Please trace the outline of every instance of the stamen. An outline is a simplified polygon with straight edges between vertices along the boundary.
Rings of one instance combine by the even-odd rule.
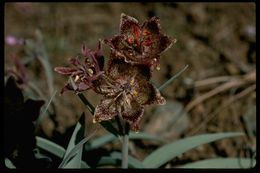
[[[160,68],[160,67],[159,64],[156,68],[159,72]]]
[[[133,77],[130,82],[130,85],[133,86],[135,80],[134,79]]]
[[[92,72],[94,71],[90,68],[87,69],[89,75],[92,76],[94,72]]]
[[[132,93],[133,95],[134,96],[136,97],[138,94],[139,93],[135,90],[134,89]]]
[[[78,81],[80,77],[77,75],[74,80],[74,82]]]

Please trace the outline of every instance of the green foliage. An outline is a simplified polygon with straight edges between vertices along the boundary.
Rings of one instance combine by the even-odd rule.
[[[36,136],[36,143],[37,147],[38,147],[55,155],[60,158],[64,158],[63,157],[65,153],[65,149],[57,144],[51,141],[38,136]]]
[[[110,142],[112,142],[117,139],[114,135],[110,134],[108,134],[95,139],[90,142],[89,145],[86,145],[86,149],[89,150],[95,149],[100,147]],[[138,133],[134,133],[130,132],[129,137],[129,139],[136,139],[149,140],[153,140],[163,142],[165,141],[160,137],[152,135],[145,133],[140,132]]]
[[[186,164],[178,167],[179,168],[185,168],[192,169],[197,168],[202,169],[207,168],[205,169],[212,168],[221,168],[240,169],[251,168],[256,165],[256,161],[255,159],[247,158],[213,158],[215,159],[210,159],[202,160],[191,163]]]
[[[16,168],[12,162],[7,158],[5,158],[5,166],[10,169],[15,169]]]
[[[225,138],[232,137],[240,136],[244,134],[242,133],[231,132],[227,133],[207,134],[190,137],[173,142],[169,144],[163,146],[159,148],[146,157],[143,162],[144,167],[149,168],[157,168],[161,166],[176,157],[180,155],[189,150],[201,145]]]
[[[42,112],[41,113],[36,122],[35,128],[37,129],[38,127],[41,123],[44,118],[44,116],[49,115],[47,114],[46,113],[49,107],[55,96],[57,92],[57,90],[56,90],[51,97],[49,101]]]
[[[120,152],[113,152],[108,156],[106,156],[102,157],[98,164],[98,166],[105,166],[110,165],[119,166],[121,162],[122,156],[121,157],[122,153]],[[129,155],[128,158],[128,166],[131,168],[144,168],[142,162],[136,159]]]
[[[87,137],[85,137],[85,122],[84,124],[85,117],[84,113],[83,113],[78,123],[77,123],[69,142],[65,155],[60,165],[59,164],[59,168],[81,168],[81,167],[82,161],[81,163],[83,148],[84,145],[94,133],[91,135]],[[88,167],[88,165],[85,166]],[[76,142],[79,141],[81,142]]]
[[[168,85],[172,82],[184,72],[188,67],[188,66],[187,64],[184,68],[175,75],[173,76],[158,88],[159,91],[161,91]]]

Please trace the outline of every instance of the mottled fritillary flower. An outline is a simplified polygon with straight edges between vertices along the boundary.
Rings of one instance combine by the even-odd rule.
[[[141,64],[131,65],[125,62],[114,57],[110,61],[108,70],[105,78],[96,81],[98,86],[99,91],[95,91],[105,96],[96,107],[94,115],[94,121],[100,121],[109,120],[116,116],[120,116],[129,123],[132,130],[137,131],[140,129],[139,124],[144,112],[144,106],[152,104],[165,104],[165,100],[160,93],[149,81],[151,77],[151,73],[149,67]]]
[[[159,18],[154,17],[140,25],[137,20],[132,17],[122,14],[121,17],[120,30],[120,34],[110,39],[105,39],[105,43],[109,45],[111,49],[107,69],[103,71],[104,62],[104,58],[100,51],[100,42],[96,51],[92,51],[83,47],[82,53],[85,58],[85,62],[81,62],[78,58],[72,58],[69,62],[75,66],[73,67],[56,67],[54,70],[61,74],[72,77],[77,87],[77,91],[83,91],[91,88],[97,93],[104,96],[96,107],[94,114],[94,122],[106,121],[118,116],[127,122],[132,130],[137,131],[140,129],[140,121],[144,113],[144,107],[153,104],[163,105],[167,102],[161,95],[158,89],[150,83],[153,69],[158,66],[161,54],[172,45],[172,40],[167,36],[161,33]],[[62,91],[66,90],[72,90],[72,85],[68,82]]]
[[[100,40],[97,47],[98,48],[94,51],[93,51],[85,47],[85,45],[82,46],[82,56],[80,56],[74,57],[69,59],[69,63],[73,65],[75,67],[56,67],[54,70],[59,73],[63,75],[72,77],[75,83],[77,88],[76,91],[81,92],[89,89],[93,87],[93,81],[97,80],[103,73],[104,62],[104,58],[102,53],[101,51],[101,47]],[[69,81],[63,88],[61,92],[61,94],[68,90],[74,90]]]
[[[118,58],[123,59],[125,62],[133,64],[145,64],[149,66],[152,70],[159,65],[160,56],[162,52],[171,47],[173,41],[167,36],[161,33],[161,29],[158,17],[152,17],[150,20],[146,21],[141,25],[139,23],[136,19],[130,16],[126,15],[122,13],[121,15],[120,30],[120,34],[115,36],[110,39],[106,39],[105,41],[110,47],[112,51]]]

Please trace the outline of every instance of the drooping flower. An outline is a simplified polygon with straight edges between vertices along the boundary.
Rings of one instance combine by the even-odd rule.
[[[98,122],[111,119],[116,116],[120,116],[130,124],[130,128],[135,131],[140,130],[139,124],[144,112],[144,106],[152,104],[165,104],[165,100],[160,93],[149,81],[151,77],[151,73],[149,67],[145,65],[140,64],[132,65],[127,63],[122,60],[113,57],[110,61],[108,70],[105,78],[96,81],[99,89],[100,90],[96,91],[104,96],[100,103],[96,107],[94,115],[94,121]]]
[[[80,56],[74,57],[69,59],[69,63],[73,65],[75,67],[56,67],[54,70],[59,73],[63,75],[72,77],[75,83],[77,88],[76,91],[81,92],[93,87],[92,83],[96,80],[103,74],[104,60],[103,53],[102,55],[100,40],[98,43],[97,50],[93,51],[85,47],[85,45],[82,46],[82,56]],[[61,91],[61,94],[68,90],[74,90],[69,81],[63,88]],[[83,60],[79,60],[82,59],[83,57]]]
[[[167,36],[161,33],[161,29],[158,17],[154,17],[140,25],[138,21],[134,18],[123,13],[121,15],[120,34],[115,36],[110,39],[106,39],[105,41],[110,47],[112,52],[120,59],[124,59],[125,62],[133,64],[145,64],[149,66],[152,70],[159,65],[160,56],[162,52],[171,47],[173,41]]]

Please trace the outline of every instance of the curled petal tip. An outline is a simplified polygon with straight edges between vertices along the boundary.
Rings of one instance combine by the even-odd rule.
[[[121,18],[128,15],[125,14],[125,13],[121,13]]]

